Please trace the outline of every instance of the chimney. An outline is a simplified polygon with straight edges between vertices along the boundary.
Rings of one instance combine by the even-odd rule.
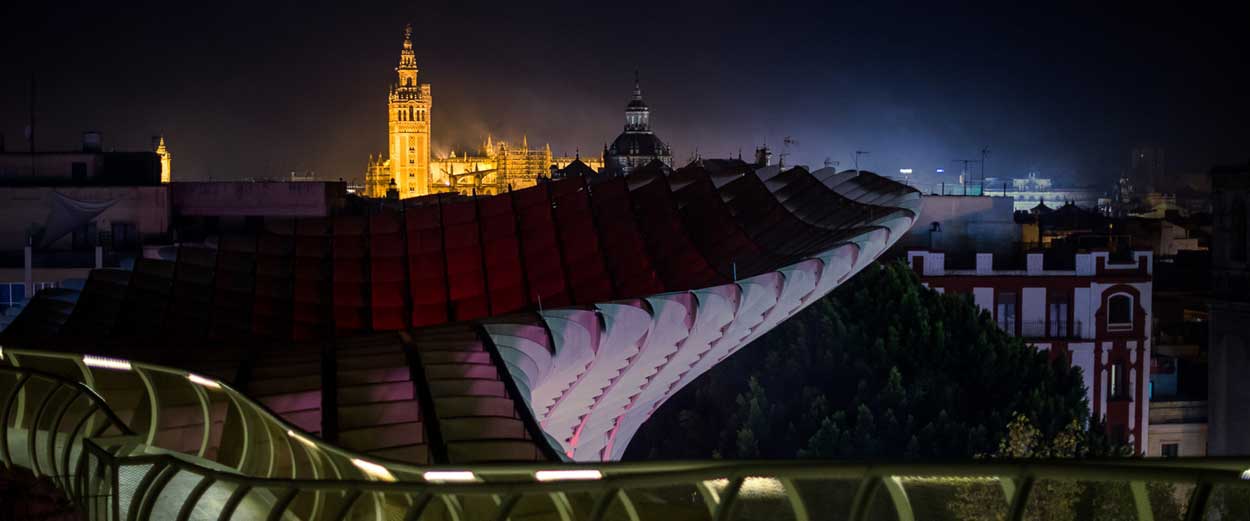
[[[102,152],[102,134],[97,131],[87,131],[82,133],[82,146],[83,152]]]

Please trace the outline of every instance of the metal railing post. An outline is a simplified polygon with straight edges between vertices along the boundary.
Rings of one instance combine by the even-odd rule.
[[[1025,475],[1017,485],[1015,492],[1012,498],[1007,520],[1010,521],[1022,521],[1024,512],[1027,507],[1028,497],[1034,484],[1034,477],[1031,475]]]
[[[199,500],[203,495],[216,481],[208,476],[201,476],[201,480],[196,485],[184,500],[174,521],[187,521]]]
[[[1149,495],[1146,482],[1140,481],[1131,481],[1129,485],[1133,497],[1137,520],[1140,521],[1154,521],[1153,510],[1149,499]]]
[[[1200,482],[1191,495],[1190,500],[1187,506],[1185,517],[1186,521],[1201,521],[1205,518],[1209,500],[1213,488],[1210,483]]]
[[[888,493],[895,509],[896,514],[899,521],[915,521],[914,511],[911,506],[909,499],[900,479],[896,476],[881,477],[881,485]]]
[[[866,475],[861,481],[852,500],[851,508],[849,512],[848,521],[862,521],[867,518],[868,513],[871,508],[872,499],[881,483],[879,479],[870,475]]]
[[[735,501],[745,480],[742,476],[731,480],[729,484],[721,495],[715,521],[728,521],[732,512],[732,508]]]

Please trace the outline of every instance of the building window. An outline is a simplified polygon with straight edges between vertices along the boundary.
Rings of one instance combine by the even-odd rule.
[[[1163,443],[1161,449],[1161,453],[1162,457],[1167,458],[1175,458],[1179,456],[1179,444],[1175,443]]]
[[[996,306],[996,320],[1000,329],[1006,332],[1010,335],[1015,335],[1016,315],[1016,295],[1013,293],[1002,293],[998,295]]]
[[[1108,301],[1108,312],[1107,317],[1108,329],[1117,329],[1119,330],[1132,328],[1132,298],[1125,294],[1117,294],[1110,297]]]
[[[1248,253],[1247,248],[1248,235],[1247,222],[1247,207],[1243,200],[1239,198],[1233,202],[1230,212],[1230,231],[1231,235],[1230,248],[1230,259],[1239,262],[1246,262]]]
[[[1127,399],[1128,395],[1124,372],[1124,363],[1118,361],[1111,364],[1109,368],[1110,376],[1110,393],[1109,398],[1114,399]]]
[[[1068,314],[1069,305],[1067,295],[1053,297],[1048,305],[1049,319],[1049,336],[1058,338],[1067,337],[1069,333],[1068,328],[1069,325]]]

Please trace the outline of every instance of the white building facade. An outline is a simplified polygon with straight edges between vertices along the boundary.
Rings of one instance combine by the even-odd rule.
[[[940,292],[969,294],[976,305],[987,312],[1001,329],[1056,357],[1061,356],[1082,369],[1090,410],[1105,421],[1112,437],[1132,446],[1137,453],[1143,453],[1148,446],[1152,297],[1152,252],[1134,251],[1131,262],[1113,262],[1108,252],[1076,253],[1074,269],[1045,269],[1042,253],[1028,253],[1024,269],[995,269],[993,254],[977,254],[975,269],[947,269],[944,252],[910,251],[907,259],[926,285]]]

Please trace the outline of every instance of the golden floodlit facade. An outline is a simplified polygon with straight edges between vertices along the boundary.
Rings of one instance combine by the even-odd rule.
[[[388,137],[389,155],[385,158],[370,158],[366,173],[366,195],[372,197],[384,197],[392,184],[401,197],[413,197],[430,193],[430,146],[432,97],[429,84],[420,84],[411,40],[412,28],[409,24],[405,29],[399,65],[396,69],[397,81],[390,89],[388,101]]]
[[[154,153],[158,156],[160,163],[160,173],[161,183],[165,184],[170,183],[172,179],[171,174],[171,155],[167,147],[163,136],[159,136],[154,140],[155,144]]]
[[[401,199],[443,192],[494,194],[535,185],[540,177],[548,176],[553,169],[562,169],[577,159],[596,172],[604,166],[603,158],[584,158],[580,156],[554,156],[549,145],[531,149],[524,135],[519,146],[489,136],[476,152],[450,151],[445,157],[434,157],[431,152],[432,123],[431,118],[432,98],[429,84],[420,84],[411,38],[412,30],[410,24],[406,29],[397,75],[397,83],[391,87],[388,102],[388,156],[370,157],[365,174],[365,196],[382,198],[393,188]]]
[[[453,150],[445,157],[431,159],[431,175],[434,191],[454,191],[466,194],[476,193],[486,195],[492,195],[505,192],[509,189],[520,189],[535,185],[540,176],[550,176],[552,169],[562,169],[577,159],[596,171],[603,167],[603,158],[582,158],[578,155],[572,156],[557,156],[553,154],[549,143],[541,148],[530,148],[527,137],[523,135],[520,147],[502,140],[496,141],[490,134],[476,152],[457,152]]]

